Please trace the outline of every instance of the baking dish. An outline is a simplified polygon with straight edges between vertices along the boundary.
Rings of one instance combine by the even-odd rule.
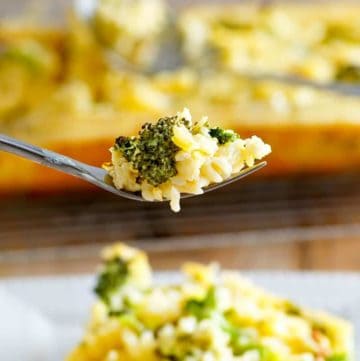
[[[3,95],[0,108],[0,131],[13,136],[65,154],[91,164],[98,165],[109,159],[108,149],[118,135],[135,135],[141,124],[148,120],[171,114],[188,105],[196,117],[208,114],[212,123],[233,128],[243,137],[257,134],[273,147],[268,168],[262,174],[277,175],[336,173],[357,170],[360,164],[360,98],[323,92],[305,87],[297,87],[268,81],[258,82],[250,81],[226,69],[199,72],[191,66],[168,72],[150,75],[109,69],[101,50],[88,27],[76,17],[64,15],[72,2],[52,2],[44,27],[9,23],[7,14],[14,15],[27,3],[19,1],[14,4],[1,3],[2,25],[0,29],[0,38],[3,48],[15,47],[16,51],[12,56],[19,61],[19,52],[34,52],[41,55],[42,63],[30,66],[43,68],[42,73],[34,73],[12,68],[13,61],[2,63],[1,90]],[[83,183],[5,154],[0,154],[0,191],[5,194],[26,191],[54,191],[87,187]],[[330,9],[326,4],[295,4],[303,12],[319,13],[323,18]],[[173,2],[170,6],[193,7],[195,2]],[[247,3],[235,5],[240,9],[252,8],[257,5]],[[360,9],[357,5],[351,5],[351,16]],[[333,3],[331,12],[345,6]]]

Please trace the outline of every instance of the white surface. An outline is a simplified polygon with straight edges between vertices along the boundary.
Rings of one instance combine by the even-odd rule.
[[[83,326],[86,321],[93,298],[92,291],[94,280],[91,276],[73,276],[69,277],[55,277],[12,279],[0,280],[0,361],[59,361],[63,360],[67,352],[80,340]],[[300,304],[319,309],[323,309],[348,319],[355,324],[357,336],[356,344],[360,346],[360,274],[319,273],[269,272],[251,272],[246,274],[258,284],[273,292],[291,298]],[[157,273],[158,282],[171,282],[179,280],[179,275],[175,273]],[[55,336],[55,345],[51,344]],[[23,339],[22,348],[18,348]],[[41,357],[36,355],[42,352]]]
[[[3,355],[11,355],[7,359],[15,360],[43,361],[50,360],[55,351],[56,346],[54,329],[50,323],[35,309],[12,295],[3,288],[0,288],[0,317],[1,321],[0,332],[0,350],[1,360],[3,360]]]

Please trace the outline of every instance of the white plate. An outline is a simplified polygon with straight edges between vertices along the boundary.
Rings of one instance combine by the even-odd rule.
[[[88,316],[90,306],[93,300],[92,290],[94,282],[93,276],[68,276],[60,277],[23,278],[0,280],[0,287],[17,300],[14,304],[12,322],[18,326],[14,328],[2,322],[1,326],[9,330],[17,330],[16,337],[7,337],[7,341],[12,339],[13,345],[7,344],[7,354],[3,354],[5,350],[0,346],[0,361],[62,361],[66,354],[81,338],[82,330]],[[356,344],[360,346],[360,274],[350,273],[249,272],[244,273],[258,284],[275,293],[291,298],[300,304],[318,309],[324,309],[347,319],[355,324],[357,337]],[[33,333],[32,337],[36,336],[37,347],[42,344],[45,351],[41,358],[30,353],[36,351],[24,349],[31,344],[20,339],[28,331],[18,332],[20,326],[24,324],[23,313],[31,312],[33,315],[31,319]],[[157,282],[171,282],[179,279],[179,274],[170,272],[163,272],[156,275]],[[23,348],[21,354],[26,356],[15,358],[10,349],[19,351],[20,344]],[[1,312],[5,312],[0,309],[0,318],[4,319]],[[45,355],[51,349],[51,356]],[[51,344],[54,339],[56,344]],[[50,335],[44,335],[47,331]],[[50,332],[47,323],[51,328]]]

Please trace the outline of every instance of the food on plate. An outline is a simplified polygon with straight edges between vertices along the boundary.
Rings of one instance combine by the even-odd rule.
[[[135,192],[140,191],[145,200],[154,201],[170,200],[171,209],[175,212],[180,211],[180,193],[197,194],[203,193],[203,188],[214,183],[219,183],[238,173],[245,167],[254,165],[255,161],[263,158],[271,152],[271,147],[256,136],[246,139],[241,139],[239,135],[231,130],[226,130],[219,127],[210,127],[207,117],[203,117],[197,122],[193,122],[190,112],[187,108],[173,116],[159,119],[155,124],[148,123],[144,124],[137,137],[126,137],[122,136],[116,139],[115,145],[111,149],[111,162],[103,165],[108,171],[116,188]]]
[[[353,361],[353,331],[351,325],[346,321],[327,314],[306,309],[284,298],[273,295],[259,288],[235,272],[221,271],[217,265],[185,264],[183,268],[183,281],[172,284],[161,284],[152,281],[151,269],[145,253],[122,244],[117,244],[104,250],[102,264],[95,289],[98,299],[93,307],[90,321],[83,339],[68,357],[68,361],[226,361]]]

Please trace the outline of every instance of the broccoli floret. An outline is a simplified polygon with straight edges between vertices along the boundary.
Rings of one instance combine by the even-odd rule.
[[[195,316],[196,318],[201,319],[208,317],[213,313],[217,306],[217,303],[215,289],[214,287],[211,287],[208,291],[204,299],[202,300],[190,299],[185,305],[185,310],[189,313]]]
[[[238,327],[232,324],[226,319],[225,319],[222,326],[223,330],[229,334],[230,338],[229,342],[234,354],[235,355],[239,356],[249,351],[257,351],[259,355],[259,361],[279,361],[279,358],[267,347],[259,343],[254,336],[248,329],[244,328]]]
[[[117,257],[106,262],[103,269],[98,277],[97,284],[94,290],[101,300],[111,308],[111,299],[113,295],[125,282],[127,278],[128,274],[128,266],[121,258]]]
[[[175,156],[179,149],[172,141],[173,133],[173,129],[176,124],[184,124],[188,126],[187,120],[176,117],[161,118],[156,124],[147,123],[143,125],[138,137],[121,137],[116,140],[116,146],[123,154],[126,160],[130,162],[135,169],[139,172],[139,181],[146,180],[150,184],[154,186],[158,186],[177,174]]]
[[[284,310],[286,313],[287,314],[293,316],[301,316],[302,314],[300,307],[299,307],[293,303],[289,301],[285,301],[284,306]]]
[[[229,320],[225,317],[222,323],[222,329],[230,336],[229,343],[231,348],[236,355],[243,353],[244,348],[250,345],[254,345],[254,336],[246,328],[242,328],[232,324]]]
[[[256,351],[258,352],[260,357],[259,360],[262,361],[279,361],[279,357],[267,347],[259,344],[249,344],[249,345],[242,347],[239,348],[239,350],[234,350],[235,354],[241,355],[248,351]]]
[[[225,130],[221,128],[217,127],[215,128],[210,129],[209,133],[211,137],[215,138],[218,140],[219,144],[223,145],[229,142],[233,142],[234,140],[238,138],[238,135],[234,132],[231,130]]]
[[[10,48],[2,54],[2,58],[8,60],[12,62],[18,63],[23,65],[28,69],[33,72],[37,72],[40,70],[41,66],[39,63],[38,59],[35,58],[32,54],[24,52],[21,48]]]
[[[122,136],[117,138],[115,143],[118,148],[122,151],[124,157],[129,161],[133,158],[136,151],[137,145],[137,140],[133,137],[126,137]]]
[[[36,42],[30,41],[25,41],[18,44],[8,48],[0,54],[0,58],[14,63],[20,64],[33,74],[37,74],[42,73],[47,70],[51,70],[53,65],[53,61],[52,56],[48,49],[47,49],[40,44]]]
[[[335,354],[337,355],[333,355],[326,358],[326,361],[349,361],[349,357],[347,355],[343,354]]]

